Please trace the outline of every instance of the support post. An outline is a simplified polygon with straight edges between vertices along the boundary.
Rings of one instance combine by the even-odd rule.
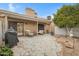
[[[23,36],[25,36],[25,29],[24,26],[25,28],[25,23],[23,21]]]
[[[3,23],[2,22],[3,26],[2,24],[3,29],[2,27],[3,31],[2,29],[3,35],[2,34],[3,37],[3,41],[5,38],[5,34],[8,29],[8,23],[7,16],[4,16]]]
[[[4,25],[5,29],[5,33],[8,29],[8,20],[6,15],[4,21],[5,27]]]
[[[37,36],[38,34],[38,19],[37,21]]]
[[[7,16],[6,15],[2,15],[2,19],[3,17],[2,22],[2,40],[5,40],[5,33],[8,29],[8,23]],[[2,45],[5,46],[5,42],[3,41]]]

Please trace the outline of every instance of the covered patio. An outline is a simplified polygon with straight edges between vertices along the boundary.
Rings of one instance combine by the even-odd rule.
[[[10,27],[14,27],[12,28],[17,32],[18,36],[26,36],[28,31],[30,32],[30,35],[34,35],[32,34],[37,35],[38,35],[39,31],[42,30],[42,33],[50,33],[52,29],[51,30],[51,25],[52,21],[47,19],[36,17],[30,17],[26,15],[16,13],[4,10],[0,10],[0,24],[1,22],[0,27],[0,32],[1,30],[0,35],[1,33],[0,38],[1,36],[0,40],[2,41],[2,39],[5,39],[5,34],[8,30]],[[39,26],[39,24],[40,24],[40,25]]]

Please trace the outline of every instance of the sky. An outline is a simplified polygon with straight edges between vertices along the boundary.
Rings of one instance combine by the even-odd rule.
[[[31,8],[36,11],[39,17],[47,18],[45,17],[55,14],[58,9],[62,7],[62,6],[66,4],[67,3],[13,3],[15,4],[11,3],[0,3],[0,9],[7,10],[18,13],[23,14],[25,14],[25,8]]]

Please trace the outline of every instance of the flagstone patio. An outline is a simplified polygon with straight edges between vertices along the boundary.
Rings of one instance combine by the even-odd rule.
[[[45,35],[40,35],[32,37],[19,37],[19,41],[18,45],[13,48],[12,49],[14,53],[15,56],[54,56],[61,55],[57,53],[60,52],[62,48],[62,45],[56,42],[56,41],[55,37],[50,35],[51,34],[43,34]]]

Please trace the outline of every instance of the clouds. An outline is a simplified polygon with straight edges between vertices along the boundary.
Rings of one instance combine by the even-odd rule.
[[[9,3],[8,6],[10,8],[7,8],[11,11],[15,12],[15,7],[13,6],[14,4],[13,3]]]

